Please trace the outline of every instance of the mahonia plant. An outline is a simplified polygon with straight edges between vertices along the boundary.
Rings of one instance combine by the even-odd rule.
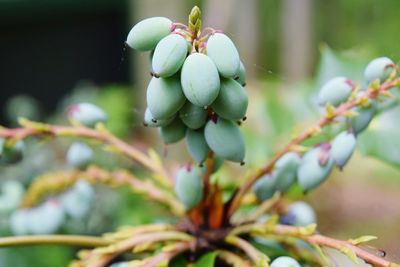
[[[239,186],[229,199],[224,199],[224,189],[210,178],[226,160],[244,164],[245,150],[244,140],[239,126],[245,119],[248,101],[245,85],[245,68],[231,39],[221,31],[210,28],[201,29],[200,9],[194,6],[189,16],[189,25],[177,23],[163,17],[155,17],[143,20],[134,26],[127,37],[127,46],[140,51],[150,51],[152,78],[147,89],[147,107],[144,117],[144,125],[158,128],[162,139],[167,145],[186,138],[188,152],[195,163],[185,164],[172,176],[155,150],[143,152],[111,134],[105,126],[107,115],[98,107],[89,103],[75,104],[68,109],[69,126],[47,124],[20,119],[20,129],[0,128],[0,165],[16,164],[23,156],[24,139],[33,136],[78,138],[96,141],[109,151],[121,154],[147,170],[147,179],[138,178],[132,171],[121,169],[110,171],[89,164],[94,153],[91,147],[81,142],[73,143],[65,156],[70,169],[45,174],[34,180],[21,202],[21,207],[10,215],[10,227],[17,236],[0,238],[0,247],[22,245],[53,244],[74,245],[88,248],[79,252],[71,267],[136,266],[190,266],[194,262],[199,266],[267,266],[275,267],[333,266],[323,249],[330,248],[346,255],[356,264],[364,261],[374,266],[385,267],[400,266],[362,248],[361,245],[376,237],[368,236],[346,240],[337,240],[320,234],[317,230],[315,212],[311,206],[301,201],[288,203],[283,196],[296,183],[305,192],[310,192],[325,181],[334,167],[341,169],[347,164],[356,146],[358,134],[365,130],[377,112],[377,103],[391,97],[391,91],[400,85],[399,69],[389,58],[383,57],[371,61],[364,71],[366,85],[360,86],[345,77],[337,77],[327,82],[319,91],[318,102],[325,107],[324,115],[317,123],[294,138]],[[67,217],[82,218],[90,211],[90,203],[95,193],[92,187],[96,182],[115,187],[126,187],[166,206],[177,219],[175,224],[162,223],[124,227],[113,233],[107,233],[100,237],[67,235],[54,235]],[[305,146],[305,141],[321,134],[324,127],[332,124],[341,125],[343,129],[331,140],[326,140],[311,147]],[[18,184],[8,183],[3,185],[2,199],[15,192],[22,196],[23,190]],[[256,243],[273,244],[279,253],[260,250]],[[134,261],[116,262],[120,255],[134,253]],[[255,208],[249,213],[243,213],[242,207],[250,203]],[[6,200],[16,207],[17,200]]]

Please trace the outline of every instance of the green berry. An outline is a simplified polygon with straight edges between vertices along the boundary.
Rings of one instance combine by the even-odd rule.
[[[244,65],[241,60],[240,65],[240,66],[238,74],[235,78],[236,81],[243,86],[247,85],[246,84],[246,70]]]
[[[356,147],[356,138],[353,132],[345,131],[337,135],[333,141],[332,144],[331,152],[330,153],[334,162],[339,168],[343,168],[348,161],[351,157]]]
[[[276,178],[276,184],[275,186],[277,190],[283,193],[287,191],[296,180],[297,172],[298,167],[300,163],[300,158],[298,154],[293,152],[289,152],[284,155],[277,161],[275,165],[275,169],[273,173]]]
[[[301,267],[299,263],[294,259],[290,257],[286,256],[282,256],[277,258],[271,262],[270,267]]]
[[[245,117],[248,105],[248,96],[246,91],[239,83],[232,79],[227,79],[223,78],[221,81],[221,86],[220,91],[218,96],[212,105],[213,110],[221,117],[225,119],[232,120],[240,120]]]
[[[321,105],[324,105],[328,103],[332,104],[334,106],[338,106],[347,100],[351,94],[354,86],[351,81],[344,77],[337,77],[330,80],[322,86],[318,96],[318,100]]]
[[[58,231],[61,226],[65,220],[65,214],[62,206],[59,201],[54,199],[50,199],[41,205],[30,210],[29,215],[30,223],[29,227],[32,234],[39,235],[52,234]]]
[[[239,162],[243,162],[245,154],[245,148],[244,139],[242,134],[238,126],[234,122],[220,118],[210,120],[206,125],[205,130],[205,135],[206,141],[211,150],[215,152],[216,155],[222,158],[230,161]]]
[[[220,90],[220,80],[217,69],[215,65],[211,59],[207,56],[203,54],[199,53],[193,53],[186,59],[182,68],[181,75],[181,82],[184,93],[187,99],[192,103],[197,106],[202,107],[206,107],[212,104],[217,97]]]
[[[315,188],[325,181],[332,169],[333,165],[333,161],[329,154],[329,150],[330,148],[327,143],[319,146],[312,149],[305,154],[302,159],[299,167],[297,173],[298,182],[301,188],[306,192]]]
[[[22,210],[17,210],[11,214],[9,224],[10,222],[10,226],[11,232],[15,235],[26,235],[30,233],[29,224],[30,224],[30,220],[29,215],[30,211],[27,209],[20,209]]]
[[[184,205],[187,210],[194,208],[198,204],[199,204],[202,199],[203,195],[203,182],[199,170],[190,165],[184,167],[179,170],[176,176],[175,183],[175,192],[178,198]]]
[[[174,74],[181,68],[184,62],[187,55],[188,51],[187,41],[180,35],[176,34],[172,34],[163,38],[157,45],[154,51],[154,54],[152,58],[152,69],[155,76],[166,77],[172,76]]]
[[[276,191],[276,176],[267,174],[262,177],[255,182],[252,189],[256,196],[258,200],[263,201],[268,199],[272,197]]]
[[[222,33],[215,33],[208,39],[206,48],[207,54],[214,62],[221,76],[228,78],[234,78],[239,73],[240,63],[240,59],[239,54],[234,44],[230,38],[226,35]]]
[[[155,49],[158,42],[163,38],[170,34],[172,26],[172,21],[167,18],[163,17],[152,17],[141,21],[134,26],[129,33],[127,37],[126,43],[132,48],[141,51],[147,51]]]
[[[163,120],[173,117],[185,103],[185,97],[182,90],[179,80],[175,77],[167,78],[157,78],[153,77],[150,82],[147,89],[147,101],[148,107],[151,113],[156,120],[162,119]]]
[[[82,103],[78,104],[72,105],[68,108],[68,118],[73,121],[76,121],[88,127],[93,127],[98,123],[102,122],[103,123],[107,121],[107,115],[102,109],[95,105],[90,103]]]
[[[201,164],[205,161],[207,157],[210,150],[206,142],[204,135],[204,131],[203,129],[199,130],[195,130],[187,129],[186,136],[186,142],[188,151],[192,158],[197,162]]]
[[[149,109],[150,108],[146,108],[146,111],[145,111],[143,124],[146,126],[151,127],[160,127],[168,125],[174,118],[174,116],[168,119],[157,119],[159,120],[154,119],[154,117],[151,113]]]
[[[367,128],[374,117],[376,113],[376,106],[373,104],[369,105],[371,106],[365,107],[357,107],[352,110],[353,111],[357,113],[357,116],[352,117],[348,120],[351,126],[352,131],[356,134],[358,134],[365,130]]]
[[[389,76],[393,70],[395,66],[394,62],[390,59],[386,57],[380,57],[371,61],[367,66],[364,72],[364,76],[368,83],[369,83],[377,79],[378,79],[382,82],[386,80]]]
[[[308,225],[316,223],[316,215],[314,209],[307,203],[302,201],[298,201],[289,205],[287,213],[280,218],[280,222],[283,224],[291,225],[300,227],[303,226],[308,226]]]
[[[183,138],[185,137],[186,131],[186,127],[179,118],[175,118],[171,123],[163,127],[159,127],[159,132],[162,139],[165,144],[169,144],[177,142]]]
[[[203,107],[199,107],[195,105],[188,101],[184,104],[184,105],[179,112],[179,116],[180,118],[186,126],[192,129],[198,129],[204,126],[206,122],[207,116],[207,111]]]
[[[83,143],[78,142],[74,142],[70,147],[67,152],[66,156],[68,165],[75,168],[79,168],[84,167],[89,163],[93,156],[93,150],[87,145]]]

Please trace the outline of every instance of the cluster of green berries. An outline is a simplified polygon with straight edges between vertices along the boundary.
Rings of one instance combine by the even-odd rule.
[[[277,190],[284,194],[296,181],[305,193],[315,188],[325,181],[335,165],[340,169],[345,166],[351,157],[356,147],[357,141],[357,135],[366,129],[376,114],[377,108],[377,100],[365,97],[363,104],[357,106],[350,111],[357,114],[346,119],[344,126],[346,128],[332,139],[316,145],[303,154],[293,152],[289,152],[282,156],[276,163],[272,172],[265,175],[256,182],[253,187],[253,191],[259,200],[265,200],[270,198]],[[330,105],[334,107],[338,107],[349,100],[352,95],[362,93],[363,88],[358,93],[359,88],[351,81],[345,77],[337,77],[330,80],[320,88],[318,99],[321,105]],[[364,73],[366,83],[369,85],[374,82],[381,83],[388,79],[396,66],[393,61],[385,57],[372,60],[367,66]]]
[[[216,155],[226,160],[243,163],[245,154],[245,147],[242,134],[237,123],[245,119],[248,103],[248,95],[244,88],[245,82],[245,70],[235,46],[228,36],[218,31],[211,29],[208,34],[200,37],[200,32],[193,32],[186,26],[174,23],[169,19],[162,17],[153,17],[141,21],[135,25],[129,33],[126,42],[128,46],[140,51],[150,51],[152,78],[147,89],[147,108],[144,115],[144,125],[151,127],[158,127],[161,138],[167,144],[174,143],[186,137],[188,150],[193,159],[200,164],[204,162],[212,150]]]
[[[38,206],[31,208],[27,208],[15,210],[11,215],[9,220],[11,231],[16,235],[25,235],[30,234],[34,235],[47,234],[52,234],[58,231],[65,222],[68,217],[75,219],[81,219],[89,212],[94,193],[92,186],[84,180],[78,180],[72,188],[57,197],[50,198]]]

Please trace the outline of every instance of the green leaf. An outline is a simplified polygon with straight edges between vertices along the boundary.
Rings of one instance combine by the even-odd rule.
[[[397,167],[400,167],[400,139],[398,138],[400,135],[400,129],[392,128],[394,129],[372,129],[361,134],[358,138],[358,147],[362,154],[374,157]]]
[[[195,267],[214,267],[215,261],[217,256],[217,252],[210,252],[205,254],[195,263]]]

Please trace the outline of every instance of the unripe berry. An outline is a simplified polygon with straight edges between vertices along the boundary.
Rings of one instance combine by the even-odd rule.
[[[380,57],[371,61],[367,66],[364,72],[364,76],[367,82],[369,83],[377,79],[378,79],[382,82],[386,80],[389,76],[395,66],[394,62],[390,59],[386,57]]]
[[[185,97],[182,91],[181,85],[179,80],[177,77],[165,78],[157,78],[153,77],[150,82],[147,89],[147,101],[148,107],[151,113],[156,121],[160,119],[165,120],[173,117],[185,103]]]
[[[66,213],[71,217],[75,219],[80,219],[84,217],[88,212],[91,206],[91,202],[94,195],[94,191],[92,187],[89,183],[84,180],[78,180],[72,188],[63,194],[60,198],[61,203]]]
[[[365,107],[357,107],[352,110],[358,114],[359,115],[349,118],[349,122],[351,126],[352,131],[356,134],[360,133],[367,128],[370,123],[374,117],[376,113],[376,106],[373,104],[369,105],[371,106]]]
[[[267,174],[262,177],[255,182],[252,189],[256,196],[258,200],[263,201],[272,197],[276,191],[276,186],[275,188],[276,180],[276,176]]]
[[[29,214],[30,211],[26,209],[21,209],[23,210],[17,210],[11,214],[10,219],[10,228],[13,234],[16,235],[26,235],[30,233],[29,226],[30,223]]]
[[[179,170],[176,176],[175,183],[175,192],[179,200],[183,203],[187,210],[189,210],[196,206],[201,200],[203,196],[203,182],[199,170],[190,165],[184,167]]]
[[[299,263],[294,259],[290,257],[286,256],[281,256],[272,261],[270,267],[301,267]]]
[[[325,181],[332,169],[333,165],[333,161],[329,154],[330,148],[327,143],[319,146],[312,149],[305,154],[302,159],[299,167],[297,173],[298,182],[301,188],[306,192],[315,188]]]
[[[107,115],[102,109],[95,105],[90,103],[82,103],[78,104],[72,105],[68,108],[68,117],[70,120],[75,121],[88,127],[94,127],[96,124],[101,122],[104,123],[107,121]]]
[[[287,213],[281,217],[280,222],[284,224],[298,226],[308,226],[308,225],[316,223],[316,215],[314,209],[307,203],[302,201],[298,201],[289,205]]]
[[[19,205],[24,193],[24,189],[22,184],[20,182],[12,180],[8,180],[1,184],[1,192],[2,192],[0,196],[0,214],[8,213],[16,209]]]
[[[246,91],[239,83],[232,79],[227,79],[223,78],[221,81],[221,86],[220,91],[218,96],[212,105],[213,110],[221,117],[225,119],[232,120],[240,120],[245,117],[248,105],[248,96]]]
[[[78,142],[74,142],[70,147],[67,152],[66,156],[68,165],[75,168],[79,168],[84,167],[89,163],[93,156],[93,150],[87,145],[83,143]]]
[[[177,142],[183,138],[185,138],[184,137],[186,133],[186,127],[178,117],[177,117],[169,124],[163,127],[159,127],[159,132],[162,139],[165,144],[169,144]]]
[[[332,144],[331,152],[330,153],[332,158],[334,162],[339,168],[343,168],[350,158],[354,151],[356,147],[356,138],[353,132],[345,131],[337,135],[333,141]]]
[[[172,118],[166,119],[160,119],[156,120],[149,110],[149,108],[146,108],[146,111],[145,111],[143,124],[146,126],[151,127],[162,127],[167,125],[176,117],[174,116],[170,117]]]
[[[0,165],[4,165],[13,164],[17,163],[22,160],[25,146],[24,141],[20,140],[15,143],[10,143],[5,140],[6,139],[0,138]]]
[[[177,34],[172,34],[163,38],[157,45],[154,51],[152,59],[152,69],[155,76],[163,77],[167,77],[171,76],[177,72],[182,66],[184,62],[188,52],[188,48],[187,41],[181,36]]]
[[[58,231],[58,230],[64,222],[65,218],[65,214],[62,205],[56,200],[52,199],[47,201],[41,205],[30,210],[29,215],[30,221],[30,225],[29,225],[31,233],[36,235],[47,234],[52,234]]]
[[[207,111],[203,107],[199,107],[195,105],[188,101],[184,105],[179,112],[179,116],[180,118],[186,126],[192,129],[198,129],[204,126],[206,122],[207,116]]]
[[[297,170],[300,163],[300,158],[298,154],[293,152],[289,152],[284,155],[276,162],[275,167],[273,174],[276,178],[276,182],[275,186],[277,191],[279,191],[283,193],[287,191],[291,186],[295,182],[297,174]]]
[[[230,38],[226,35],[222,33],[216,33],[208,38],[206,49],[207,54],[214,62],[221,76],[228,78],[234,78],[239,73],[240,63],[240,59],[239,54],[234,44]]]
[[[240,66],[238,74],[234,79],[240,84],[243,86],[247,85],[246,84],[246,70],[244,65],[243,62],[240,62]]]
[[[129,33],[127,37],[126,43],[132,48],[140,51],[144,51],[153,50],[156,46],[159,41],[163,38],[170,34],[172,26],[172,21],[167,18],[163,17],[152,17],[141,21],[134,26]]]
[[[216,155],[222,158],[230,161],[239,162],[243,162],[245,154],[245,148],[244,139],[242,134],[239,128],[236,124],[231,121],[226,120],[221,118],[217,118],[216,120],[212,119],[206,124],[205,131],[205,135],[206,141],[211,150],[215,152]]]
[[[198,163],[203,163],[206,159],[210,150],[206,142],[204,135],[204,129],[196,130],[187,129],[186,136],[186,142],[189,154],[191,155],[194,160]]]
[[[351,94],[354,86],[351,81],[344,77],[337,77],[330,80],[321,87],[318,97],[318,100],[321,105],[326,105],[324,104],[330,103],[334,106],[338,106],[347,100]]]
[[[203,54],[199,53],[193,53],[187,57],[182,68],[181,75],[181,82],[184,93],[187,99],[192,103],[197,106],[202,107],[206,107],[212,104],[217,97],[220,90],[220,80],[217,68],[211,59],[207,56]]]

